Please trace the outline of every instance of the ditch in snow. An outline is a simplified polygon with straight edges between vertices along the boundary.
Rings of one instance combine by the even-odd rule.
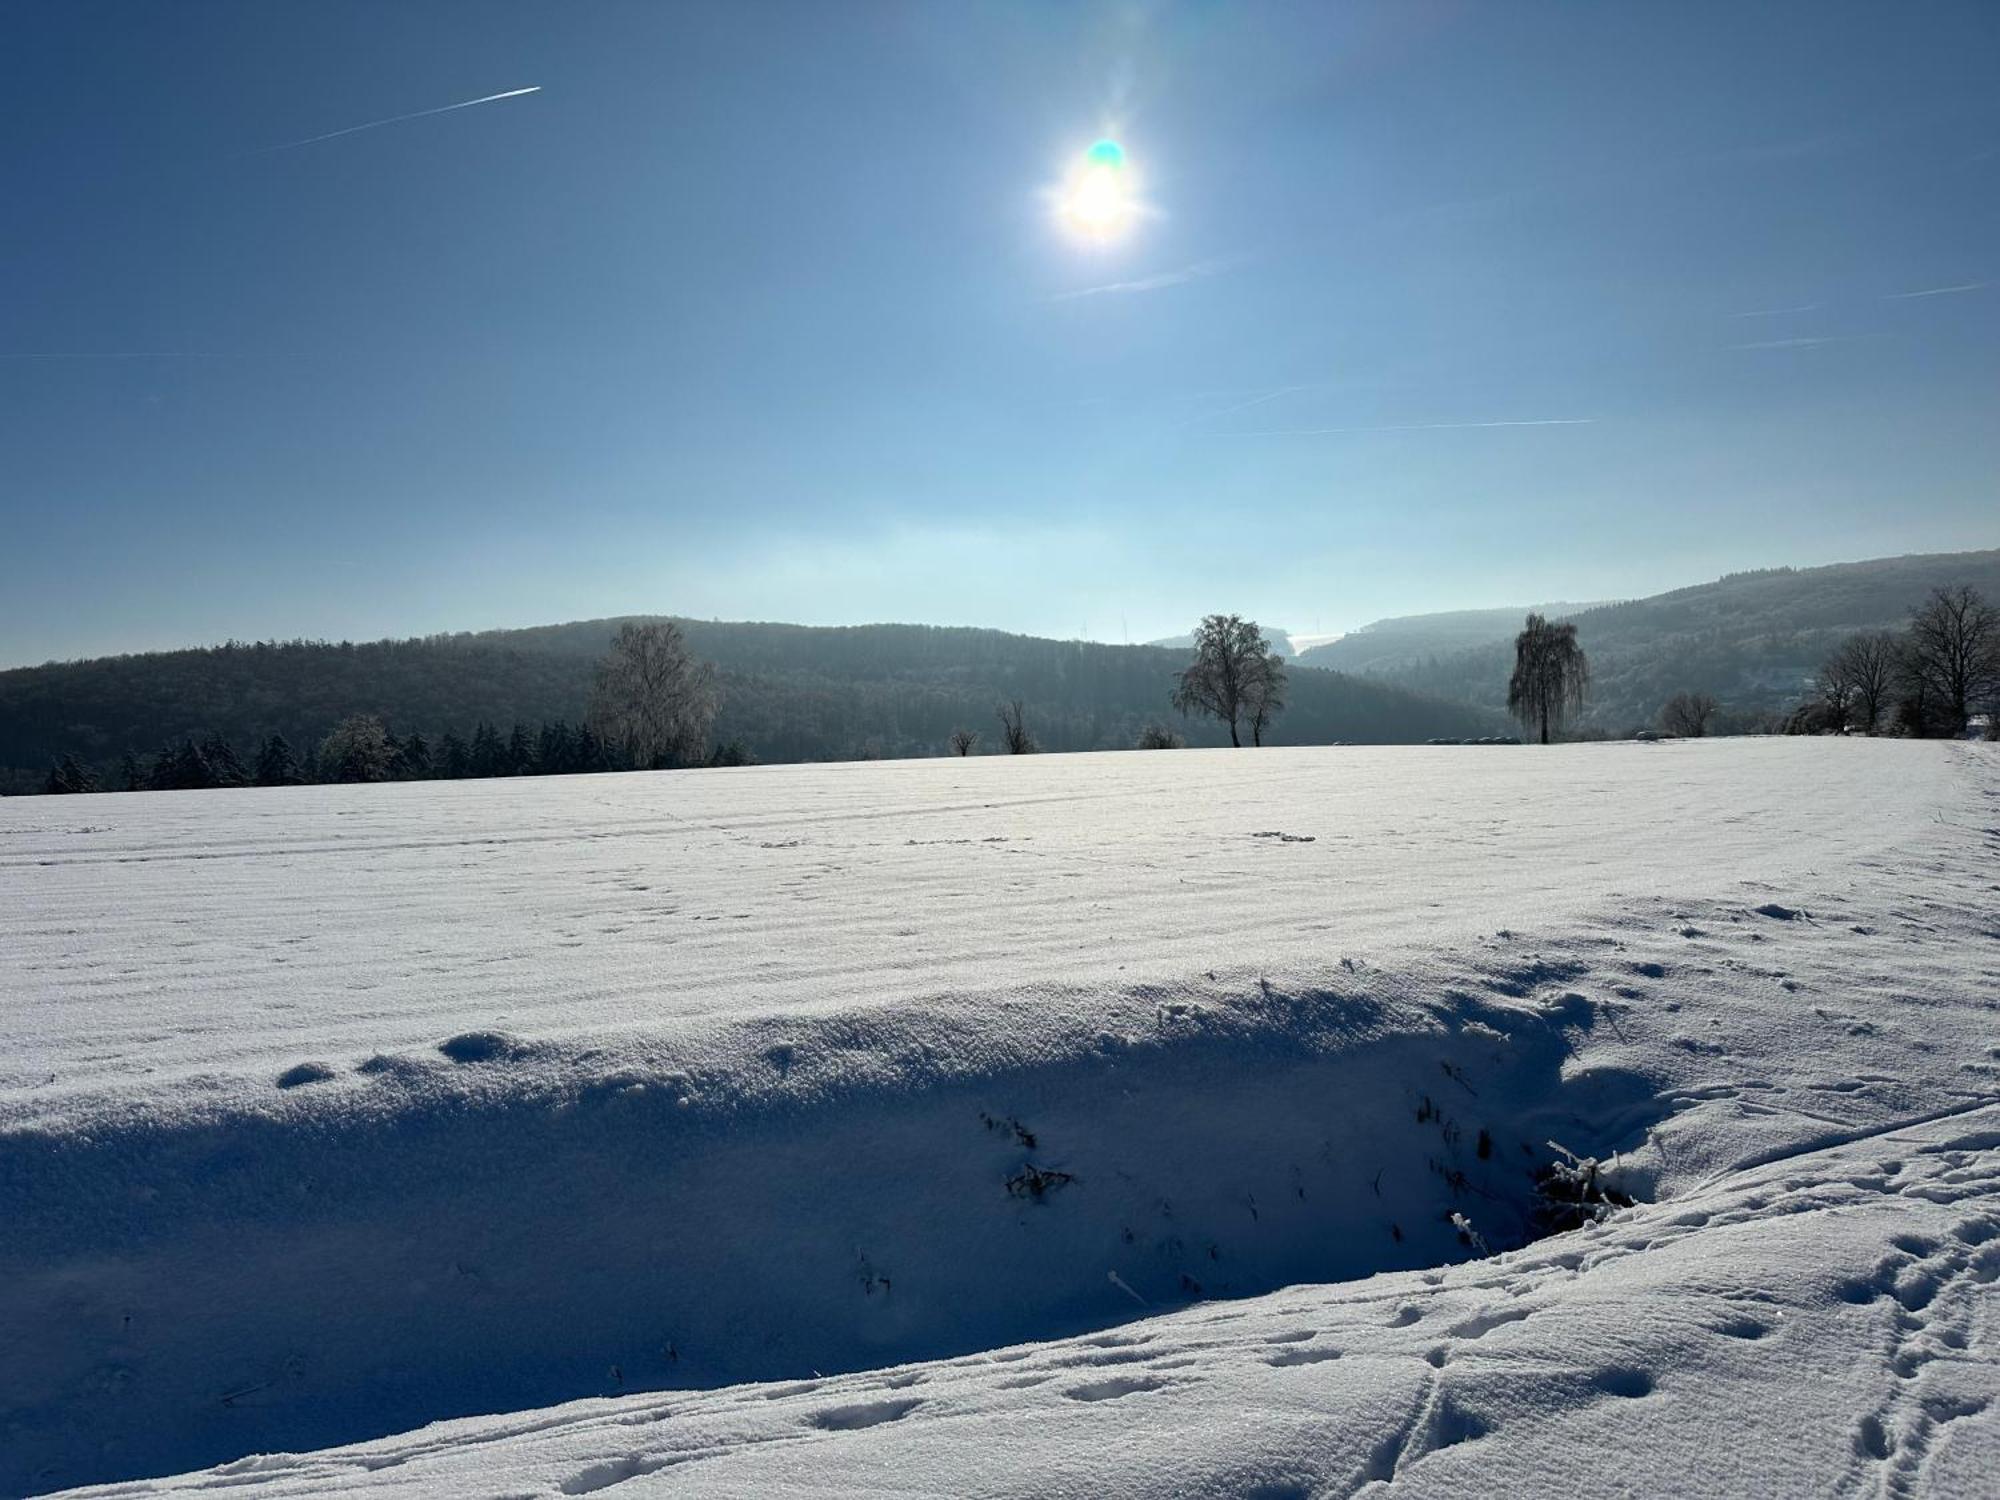
[[[771,1019],[738,1027],[730,1062],[693,1066],[478,1033],[446,1039],[432,1055],[379,1057],[348,1073],[311,1063],[286,1071],[269,1112],[162,1121],[116,1116],[86,1135],[17,1132],[0,1144],[0,1193],[20,1211],[0,1253],[0,1321],[37,1350],[37,1384],[0,1461],[0,1491],[11,1493],[202,1467],[253,1453],[335,1446],[453,1416],[537,1408],[580,1397],[828,1374],[1060,1337],[1207,1300],[1476,1258],[1574,1223],[1603,1199],[1587,1160],[1634,1146],[1659,1116],[1654,1086],[1630,1072],[1568,1070],[1572,1039],[1596,1014],[1580,995],[1537,1004],[1561,975],[1531,974],[1513,995],[1456,995],[1427,1006],[1388,1006],[1362,995],[1261,993],[1222,1004],[1132,995],[1125,1028],[1050,1038],[881,1016]]]

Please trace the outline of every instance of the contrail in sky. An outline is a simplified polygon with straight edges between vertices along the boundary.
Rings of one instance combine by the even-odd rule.
[[[1885,300],[1905,300],[1971,292],[1985,288],[1989,283],[1982,281],[1976,281],[1889,294]]]
[[[1445,430],[1592,425],[1596,419],[1545,419],[1399,424],[1298,429],[1279,429],[1215,434],[1219,436],[1291,436]]]
[[[376,128],[539,92],[542,86],[530,86],[437,107],[400,114],[264,149],[266,154],[293,149]]]

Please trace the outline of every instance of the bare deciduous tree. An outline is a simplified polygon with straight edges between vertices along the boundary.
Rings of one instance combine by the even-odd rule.
[[[1874,734],[1889,704],[1897,673],[1898,649],[1895,637],[1886,631],[1858,633],[1845,640],[1819,672],[1818,685],[1823,699],[1836,684],[1845,689],[1845,708],[1841,715],[1844,725],[1866,734]]]
[[[1962,732],[1972,711],[2000,690],[2000,612],[1970,586],[1940,587],[1912,614],[1907,647],[1908,670],[1921,699],[1934,702],[1952,734]]]
[[[1812,686],[1814,695],[1809,714],[1795,714],[1790,722],[1795,725],[1811,724],[1813,733],[1843,733],[1848,728],[1854,707],[1855,686],[1842,653],[1837,651],[1824,662],[1813,678]],[[1807,732],[1800,728],[1794,732]]]
[[[953,731],[949,739],[949,745],[952,753],[961,757],[968,756],[978,741],[978,733],[964,728],[958,728]]]
[[[1184,738],[1162,725],[1152,722],[1144,727],[1137,738],[1135,748],[1142,750],[1173,749],[1184,748]]]
[[[1568,718],[1580,709],[1588,692],[1588,661],[1578,642],[1574,623],[1553,624],[1537,613],[1530,613],[1516,640],[1516,663],[1508,688],[1508,709],[1545,746]]]
[[[615,748],[633,768],[652,768],[699,761],[717,708],[713,668],[690,654],[679,628],[670,622],[622,625],[597,671],[587,722],[601,740]]]
[[[1003,741],[1010,754],[1031,754],[1038,750],[1037,744],[1025,725],[1023,706],[1021,700],[1015,699],[998,706],[997,713],[1003,729]]]
[[[1240,746],[1240,727],[1247,721],[1257,745],[1273,717],[1284,708],[1285,674],[1282,658],[1271,648],[1256,623],[1234,615],[1207,615],[1195,633],[1195,660],[1182,672],[1171,697],[1173,707],[1184,714],[1202,714],[1227,723],[1233,746]]]
[[[1716,700],[1707,693],[1683,693],[1675,694],[1663,707],[1660,716],[1663,730],[1670,735],[1686,737],[1703,737],[1718,708]]]

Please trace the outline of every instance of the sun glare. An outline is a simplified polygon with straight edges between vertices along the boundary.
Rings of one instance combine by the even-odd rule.
[[[1090,243],[1107,244],[1123,237],[1145,210],[1125,152],[1116,140],[1102,139],[1091,146],[1071,169],[1055,194],[1058,221],[1076,238]]]

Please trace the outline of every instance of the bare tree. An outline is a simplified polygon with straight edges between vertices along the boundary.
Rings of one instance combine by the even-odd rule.
[[[1035,754],[1039,747],[1025,725],[1022,701],[1015,699],[999,705],[997,712],[1003,729],[1003,739],[1009,754]]]
[[[1549,744],[1553,733],[1559,733],[1565,720],[1580,710],[1588,691],[1588,661],[1578,642],[1574,623],[1553,624],[1537,613],[1530,613],[1516,640],[1516,663],[1508,688],[1508,709],[1541,744]]]
[[[1661,726],[1670,735],[1689,737],[1703,737],[1706,733],[1708,725],[1718,711],[1718,704],[1712,696],[1704,693],[1682,693],[1673,696],[1661,709]]]
[[[1141,750],[1176,749],[1183,748],[1185,743],[1182,737],[1165,726],[1155,723],[1150,723],[1141,730],[1134,747]]]
[[[1895,637],[1886,631],[1858,633],[1846,639],[1822,668],[1818,678],[1823,698],[1829,686],[1837,682],[1846,688],[1845,724],[1865,734],[1874,734],[1890,701],[1897,675],[1898,645]]]
[[[1285,707],[1286,678],[1282,658],[1274,651],[1267,651],[1251,677],[1246,700],[1246,711],[1253,737],[1253,746],[1261,747],[1263,734],[1276,714]]]
[[[1814,697],[1809,707],[1813,711],[1804,715],[1794,714],[1792,723],[1802,725],[1810,722],[1814,733],[1843,733],[1848,728],[1853,711],[1856,694],[1854,680],[1841,651],[1835,651],[1820,667],[1812,682]]]
[[[957,728],[952,733],[948,742],[953,754],[962,757],[969,756],[978,739],[978,733],[964,728]]]
[[[1247,720],[1256,745],[1273,717],[1284,708],[1285,674],[1282,658],[1271,648],[1256,623],[1234,615],[1211,614],[1205,618],[1195,632],[1195,659],[1181,674],[1171,696],[1172,706],[1182,713],[1211,716],[1228,724],[1232,745],[1240,747],[1240,726]]]
[[[1939,587],[1912,616],[1908,638],[1908,667],[1923,700],[1932,700],[1951,734],[1962,732],[1972,711],[2000,688],[2000,613],[1970,586]]]
[[[621,625],[608,654],[598,665],[588,718],[591,729],[635,768],[652,768],[699,761],[717,708],[713,668],[690,654],[680,629],[669,621]]]

